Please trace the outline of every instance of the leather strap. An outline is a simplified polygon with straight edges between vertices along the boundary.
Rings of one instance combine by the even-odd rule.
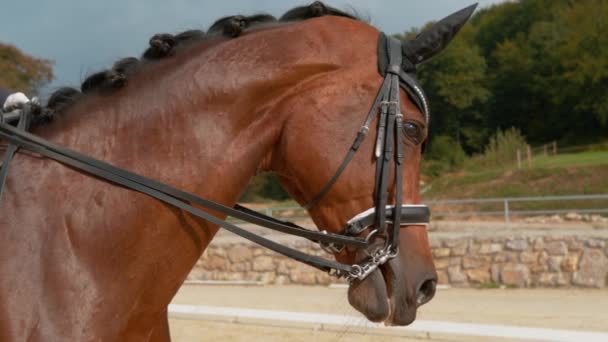
[[[404,63],[411,63],[402,57],[401,52],[401,45],[399,41],[381,32],[379,36],[378,45],[378,69],[380,74],[385,77],[380,89],[364,124],[359,131],[354,141],[336,172],[317,194],[303,208],[310,209],[317,205],[337,181],[352,159],[358,148],[365,138],[369,129],[369,125],[381,102],[386,100],[391,87],[391,81],[387,74],[398,74],[399,86],[406,91],[410,98],[425,115],[426,120],[428,125],[430,118],[430,113],[426,96],[416,80],[415,75],[415,70],[408,66],[404,70]],[[385,113],[381,113],[379,120],[381,127],[378,129],[376,147],[376,157],[379,157],[385,137],[386,118]],[[383,165],[376,165],[376,175],[380,174]],[[376,177],[375,189],[376,193],[379,186],[380,178]],[[365,126],[366,128],[365,133],[361,133]],[[377,200],[376,195],[373,200]]]
[[[141,176],[136,177],[140,182],[133,181],[118,174],[113,166],[86,156],[82,158],[72,156],[80,154],[74,151],[56,145],[43,139],[21,131],[2,123],[0,127],[0,137],[7,140],[16,145],[82,171],[124,187],[146,194],[163,202],[188,212],[193,215],[219,226],[233,233],[269,249],[293,259],[324,271],[329,272],[333,270],[345,275],[353,270],[352,266],[304,253],[259,236],[228,222],[222,220],[162,191],[147,186],[141,183],[149,182],[151,184],[156,182]],[[180,191],[164,184],[169,193],[179,193]],[[104,164],[111,167],[97,167]]]
[[[316,205],[330,189],[338,179],[352,159],[369,131],[369,127],[373,118],[384,95],[384,94],[388,89],[389,80],[385,78],[370,110],[367,115],[366,120],[359,130],[355,139],[338,169],[331,179],[330,179],[316,196],[303,207],[306,209],[310,209]]]
[[[10,163],[18,149],[18,145],[11,142],[8,146],[3,159],[2,164],[0,164],[0,200],[2,197],[3,192],[8,172]],[[24,131],[28,129],[29,123],[29,112],[28,108],[24,108],[19,114],[17,129]],[[0,123],[4,125],[4,119]]]
[[[382,117],[387,121],[379,123],[379,130],[376,155],[378,156],[377,163],[378,165],[376,177],[378,179],[375,198],[376,216],[376,229],[380,232],[384,231],[386,227],[386,205],[387,207],[390,164],[394,155],[394,146],[399,136],[395,134],[395,120],[397,115],[400,111],[399,86],[398,75],[401,68],[401,52],[400,43],[393,38],[388,37],[380,41],[386,44],[385,48],[381,47],[379,49],[388,51],[389,60],[385,77],[390,81],[389,90],[385,99],[382,103]],[[395,188],[396,193],[401,192],[401,188]],[[401,215],[396,215],[399,219]],[[390,243],[388,238],[386,243]]]
[[[404,224],[413,225],[424,225],[429,223],[430,219],[430,213],[429,208],[425,205],[402,205],[398,211],[399,213],[397,220]],[[348,221],[345,233],[349,235],[358,235],[370,226],[376,222],[376,208],[373,207],[357,215]],[[395,215],[394,205],[390,205],[385,208],[387,219],[390,223],[395,221]]]
[[[306,238],[316,242],[339,243],[362,247],[368,244],[364,240],[332,233],[325,233],[314,231],[289,223],[265,216],[252,214],[253,211],[244,211],[231,208],[184,191],[173,188],[165,184],[154,181],[125,170],[74,151],[69,150],[27,132],[19,132],[25,137],[35,143],[40,144],[65,153],[72,158],[83,160],[97,167],[108,169],[122,177],[126,178],[170,195],[183,201],[190,202],[215,211],[255,224],[261,225],[270,229]],[[11,129],[10,125],[7,129]]]
[[[401,68],[399,72],[400,86],[405,90],[409,97],[424,114],[425,114],[427,125],[430,123],[430,111],[426,97],[424,92],[417,81],[416,76],[416,69],[408,58],[402,58],[401,63]],[[383,49],[382,46],[386,46],[386,40],[393,39],[382,33],[379,38],[378,61],[378,71],[383,77],[387,73],[389,61],[389,49],[387,48]]]
[[[317,196],[308,204],[307,209],[316,204],[337,180],[351,160],[365,138],[374,115],[380,109],[375,155],[377,160],[374,200],[375,204],[372,215],[360,216],[357,223],[349,222],[352,229],[345,229],[346,233],[357,233],[369,226],[368,222],[376,222],[378,229],[384,229],[387,216],[393,220],[393,228],[389,233],[386,249],[373,253],[378,257],[361,264],[348,265],[300,252],[252,233],[220,219],[191,205],[191,203],[274,230],[306,238],[334,251],[336,246],[350,245],[359,248],[370,245],[367,240],[345,235],[312,231],[292,223],[272,218],[238,205],[234,209],[205,199],[144,177],[66,148],[26,132],[29,122],[30,106],[24,107],[17,129],[0,120],[0,137],[10,142],[0,174],[0,196],[10,163],[19,146],[108,181],[145,194],[226,229],[246,239],[298,261],[339,276],[347,276],[351,279],[362,279],[387,260],[395,256],[400,222],[415,223],[428,222],[428,208],[421,206],[422,210],[414,213],[401,206],[401,187],[403,152],[399,136],[402,129],[402,117],[399,104],[399,89],[404,78],[401,66],[401,50],[399,41],[387,37],[382,33],[379,40],[379,51],[386,50],[389,58],[384,80],[372,107],[342,163],[335,174]],[[392,213],[396,210],[386,206],[388,193],[389,169],[391,159],[395,159],[396,195],[396,202],[399,214]],[[406,81],[416,94],[422,98],[423,110],[427,109],[424,95],[415,82],[405,77]]]
[[[400,111],[400,89],[403,88],[426,116],[427,122],[430,118],[425,96],[415,79],[404,71],[401,45],[398,40],[381,33],[378,42],[378,56],[379,70],[385,78],[365,122],[338,169],[321,190],[305,207],[309,209],[316,205],[331,188],[348,165],[369,130],[369,124],[378,107],[380,108],[375,149],[376,165],[376,171],[374,191],[374,211],[366,216],[360,217],[356,216],[357,220],[349,223],[343,232],[348,235],[357,235],[372,224],[368,220],[373,217],[377,232],[383,232],[386,228],[387,216],[392,218],[392,228],[388,234],[385,251],[390,254],[395,254],[398,244],[400,228],[402,221],[409,224],[416,223],[427,223],[429,219],[428,207],[422,206],[427,213],[413,220],[403,205],[402,185],[404,152],[401,139],[401,135],[403,124],[403,115]],[[390,163],[394,160],[395,207],[405,211],[395,216],[387,205],[390,168]],[[415,72],[408,61],[404,61],[408,64],[407,71]]]

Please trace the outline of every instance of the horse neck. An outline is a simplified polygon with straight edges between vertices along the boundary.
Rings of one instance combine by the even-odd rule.
[[[255,51],[255,37],[251,35],[210,48],[194,48],[173,59],[148,67],[135,75],[127,87],[113,94],[92,96],[78,104],[51,128],[40,134],[71,148],[121,167],[227,205],[234,203],[263,159],[278,141],[284,117],[273,111],[273,106],[289,95],[289,89],[304,78],[335,67],[317,59],[308,52],[288,49],[288,55],[264,50]],[[240,57],[245,48],[248,52],[245,57]],[[157,71],[152,77],[147,72]]]

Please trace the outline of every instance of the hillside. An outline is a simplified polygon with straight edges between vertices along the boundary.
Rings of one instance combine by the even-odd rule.
[[[564,154],[555,156],[539,157],[533,160],[531,167],[524,165],[519,171],[517,167],[488,169],[481,171],[463,171],[444,174],[430,182],[423,187],[423,200],[451,199],[558,196],[573,195],[608,194],[608,151],[594,151],[572,154]],[[574,209],[587,210],[608,209],[608,199],[586,199],[579,200],[537,201],[513,202],[509,204],[510,210],[558,210],[569,211]],[[435,208],[440,212],[462,213],[466,212],[493,211],[499,213],[504,210],[503,202],[489,203],[478,203],[442,206]]]
[[[428,183],[424,188],[424,199],[453,198],[477,198],[564,195],[585,194],[608,194],[608,151],[593,151],[580,153],[534,158],[531,169],[524,165],[520,171],[515,165],[508,169],[494,169],[479,171],[462,171],[443,175]]]

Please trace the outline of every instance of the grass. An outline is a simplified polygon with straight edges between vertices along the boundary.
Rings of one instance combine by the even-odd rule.
[[[497,289],[501,288],[502,284],[491,281],[488,281],[490,282],[484,282],[479,284],[478,287],[480,289]]]
[[[528,168],[525,160],[520,170],[515,163],[507,167],[483,168],[476,164],[472,157],[461,171],[444,174],[428,183],[425,187],[429,189],[423,194],[423,199],[461,198],[520,197],[537,196],[594,194],[608,194],[608,151],[586,151],[588,152],[560,154],[555,156],[540,156],[533,159],[532,167]],[[576,208],[608,208],[608,200],[585,200],[581,201],[525,202],[511,203],[511,210],[569,209]],[[252,209],[290,207],[298,207],[297,203],[291,199],[283,201],[267,201],[251,204]],[[502,211],[502,203],[490,203],[468,208],[472,210],[476,209],[486,211]],[[304,213],[294,212],[290,215],[304,215]]]
[[[608,165],[608,151],[591,151],[587,152],[563,154],[554,156],[541,156],[534,159],[532,164],[533,168],[555,168],[573,166],[585,166]]]
[[[423,194],[424,199],[461,198],[525,197],[561,195],[598,194],[608,194],[608,151],[588,151],[588,152],[564,154],[553,156],[540,156],[534,159],[530,169],[525,162],[522,169],[517,169],[517,165],[500,168],[480,168],[471,163],[461,171],[445,174],[431,181],[428,186],[428,191]],[[608,209],[608,200],[582,200],[574,201],[526,202],[510,203],[510,210],[526,210],[587,209]],[[503,203],[485,203],[457,206],[452,206],[444,209],[467,211],[503,211]]]
[[[533,159],[531,167],[524,161],[521,169],[517,169],[516,163],[508,167],[486,168],[479,168],[471,161],[462,171],[446,174],[430,182],[430,187],[424,198],[471,198],[535,196],[552,195],[589,194],[608,193],[608,151],[588,151],[579,153],[559,154],[555,156],[540,156]]]

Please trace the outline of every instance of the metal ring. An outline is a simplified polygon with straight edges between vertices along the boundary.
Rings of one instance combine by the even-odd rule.
[[[351,280],[360,277],[363,272],[363,268],[359,265],[358,264],[354,264],[352,265],[352,269],[349,273],[349,280]]]
[[[375,229],[371,231],[365,238],[365,241],[368,245],[369,243],[369,242],[372,236],[374,236],[377,232],[378,234],[378,229]]]

